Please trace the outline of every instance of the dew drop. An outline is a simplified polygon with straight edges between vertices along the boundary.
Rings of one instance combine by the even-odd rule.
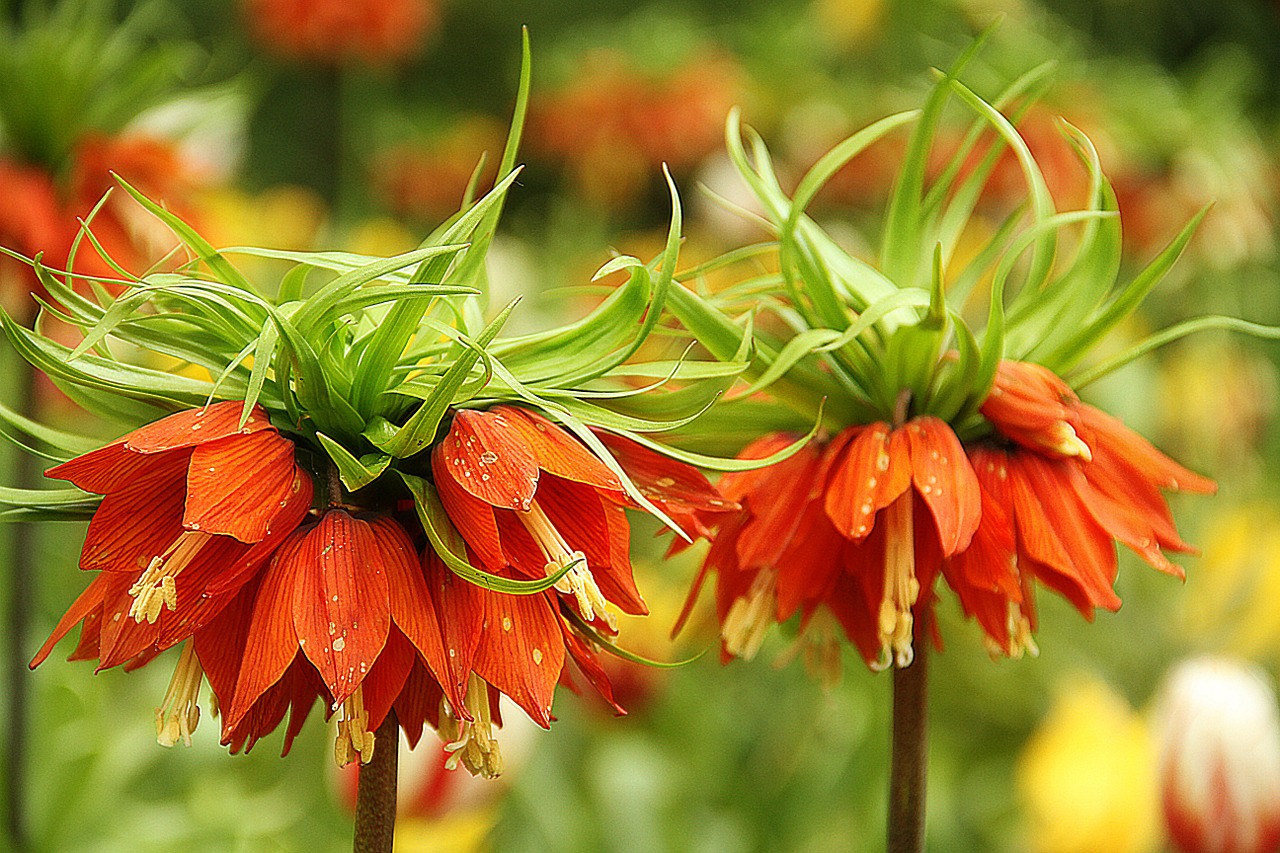
[[[340,652],[344,650],[345,646],[345,639],[342,637],[338,637],[334,639],[332,646],[334,652]]]
[[[512,620],[509,615],[502,618],[502,627],[504,631],[510,631],[512,628]]]
[[[497,462],[499,458],[497,453],[491,450],[483,452],[479,457],[479,461],[483,464],[492,464]]]
[[[655,481],[657,486],[664,488],[668,488],[675,485],[675,479],[668,476],[663,476]]]
[[[535,647],[532,651],[532,658],[535,664],[536,665],[540,665],[543,659],[543,654],[541,650]]]

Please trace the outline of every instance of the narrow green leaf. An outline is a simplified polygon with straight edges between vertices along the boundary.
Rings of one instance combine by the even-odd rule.
[[[357,458],[341,444],[321,432],[317,432],[316,436],[326,452],[337,468],[341,479],[348,491],[355,492],[375,481],[384,472],[391,462],[391,457],[385,454],[366,454]]]
[[[515,580],[501,577],[474,567],[466,559],[465,541],[453,526],[433,485],[424,479],[394,469],[405,484],[413,499],[416,512],[432,547],[451,571],[469,582],[494,591],[511,594],[535,594],[553,587],[575,564],[571,564],[542,580]]]
[[[576,612],[562,604],[560,611],[569,623],[592,643],[614,656],[630,662],[661,669],[671,669],[685,666],[696,661],[706,654],[706,649],[690,658],[681,661],[667,662],[651,659],[622,648],[596,631]]]

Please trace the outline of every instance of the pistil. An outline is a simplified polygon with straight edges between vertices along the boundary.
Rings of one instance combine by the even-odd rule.
[[[583,618],[589,622],[599,617],[613,632],[617,630],[616,618],[607,608],[608,603],[595,581],[583,553],[571,549],[535,499],[531,503],[529,510],[517,512],[517,516],[540,548],[545,560],[545,569],[547,576],[555,575],[569,567],[555,584],[555,589],[561,593],[573,595]]]
[[[179,660],[161,705],[155,712],[157,742],[163,747],[173,747],[180,739],[185,746],[191,747],[191,736],[199,723],[200,711],[197,704],[199,689],[203,681],[203,669],[195,654],[193,643],[189,641],[183,645]]]

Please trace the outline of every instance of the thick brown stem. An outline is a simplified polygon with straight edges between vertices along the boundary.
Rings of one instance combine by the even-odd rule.
[[[916,623],[914,659],[910,666],[893,670],[893,696],[892,749],[887,838],[887,853],[923,853],[925,840],[925,813],[928,740],[927,717],[928,637],[928,617],[925,611]]]
[[[354,853],[390,853],[393,849],[396,810],[399,727],[394,710],[390,710],[376,732],[374,752],[371,760],[360,768],[353,849]]]

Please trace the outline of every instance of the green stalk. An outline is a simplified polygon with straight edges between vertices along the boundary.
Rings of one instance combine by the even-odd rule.
[[[928,732],[927,725],[927,688],[929,645],[928,612],[925,608],[916,622],[914,659],[910,666],[893,669],[892,702],[892,746],[887,837],[887,853],[923,853],[925,840],[925,808],[927,777]]]
[[[391,709],[375,733],[374,752],[370,762],[360,767],[353,847],[353,853],[393,853],[396,812],[399,729],[395,711]]]

